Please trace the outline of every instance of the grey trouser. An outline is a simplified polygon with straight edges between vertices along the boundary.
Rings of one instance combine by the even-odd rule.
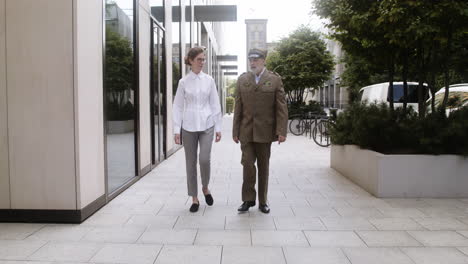
[[[210,177],[210,161],[211,151],[214,133],[214,126],[204,131],[190,132],[182,129],[182,133],[183,145],[185,150],[186,166],[188,194],[188,196],[197,196],[198,192],[197,177],[197,159],[198,145],[200,145],[199,161],[202,184],[203,188],[207,188],[209,183]]]

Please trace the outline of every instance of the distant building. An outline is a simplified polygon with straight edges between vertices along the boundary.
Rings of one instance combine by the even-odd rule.
[[[245,19],[246,27],[246,57],[249,50],[253,48],[257,48],[266,50],[268,49],[266,39],[267,41],[267,19]],[[248,60],[247,62],[247,69],[249,69]]]
[[[344,63],[341,62],[345,54],[340,43],[336,41],[332,40],[327,40],[327,49],[335,59],[335,67],[332,73],[331,78],[324,83],[323,87],[310,93],[306,101],[311,100],[319,101],[322,106],[330,108],[337,108],[341,109],[347,107],[349,100],[349,95],[348,88],[341,85],[342,77],[345,67]]]

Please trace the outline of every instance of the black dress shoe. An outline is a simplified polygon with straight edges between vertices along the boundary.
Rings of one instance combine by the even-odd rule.
[[[189,208],[190,212],[197,212],[199,208],[199,203],[193,203],[190,208],[190,210]]]
[[[249,210],[249,208],[255,206],[255,201],[244,201],[243,203],[238,209],[239,212],[245,212]]]
[[[207,204],[207,205],[212,206],[214,202],[213,198],[211,194],[206,194],[208,195],[203,195],[205,196],[205,200]]]
[[[270,209],[268,205],[266,204],[260,204],[259,206],[259,210],[264,213],[267,214],[270,212]]]

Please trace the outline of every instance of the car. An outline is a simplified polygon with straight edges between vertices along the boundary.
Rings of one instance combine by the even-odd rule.
[[[359,92],[359,97],[361,102],[374,103],[390,103],[389,88],[389,82],[381,83],[375,84],[361,88]],[[416,82],[407,82],[408,86],[408,98],[407,102],[409,107],[411,107],[416,111],[418,111],[418,94],[417,89],[419,84]],[[404,91],[403,82],[393,82],[393,101],[395,107],[403,107],[403,97]],[[425,91],[427,91],[427,84],[423,84],[426,88]],[[426,100],[428,96],[426,92],[425,98]]]
[[[458,84],[454,84],[449,86],[449,97],[446,110],[448,114],[453,111],[461,107],[468,106],[468,83],[462,83]],[[445,87],[441,87],[435,94],[435,108],[439,107],[442,103],[445,95]],[[429,98],[426,102],[427,108],[430,112],[431,106],[432,96],[429,96]]]

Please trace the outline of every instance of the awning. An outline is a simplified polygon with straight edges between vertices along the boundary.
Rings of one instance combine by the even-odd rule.
[[[220,55],[218,56],[217,57],[217,61],[237,61],[237,55]]]
[[[237,21],[237,5],[194,5],[194,22],[220,22]],[[163,22],[164,20],[164,7],[160,6],[154,6],[150,8],[152,14],[158,21]],[[172,6],[172,22],[179,22],[181,17],[180,6]],[[190,6],[186,6],[185,21],[191,21],[191,10]]]
[[[238,74],[238,72],[224,72],[224,75],[233,75],[237,76]]]
[[[227,69],[236,70],[238,69],[238,66],[236,65],[223,65],[219,66],[224,70],[224,69],[229,70]]]

